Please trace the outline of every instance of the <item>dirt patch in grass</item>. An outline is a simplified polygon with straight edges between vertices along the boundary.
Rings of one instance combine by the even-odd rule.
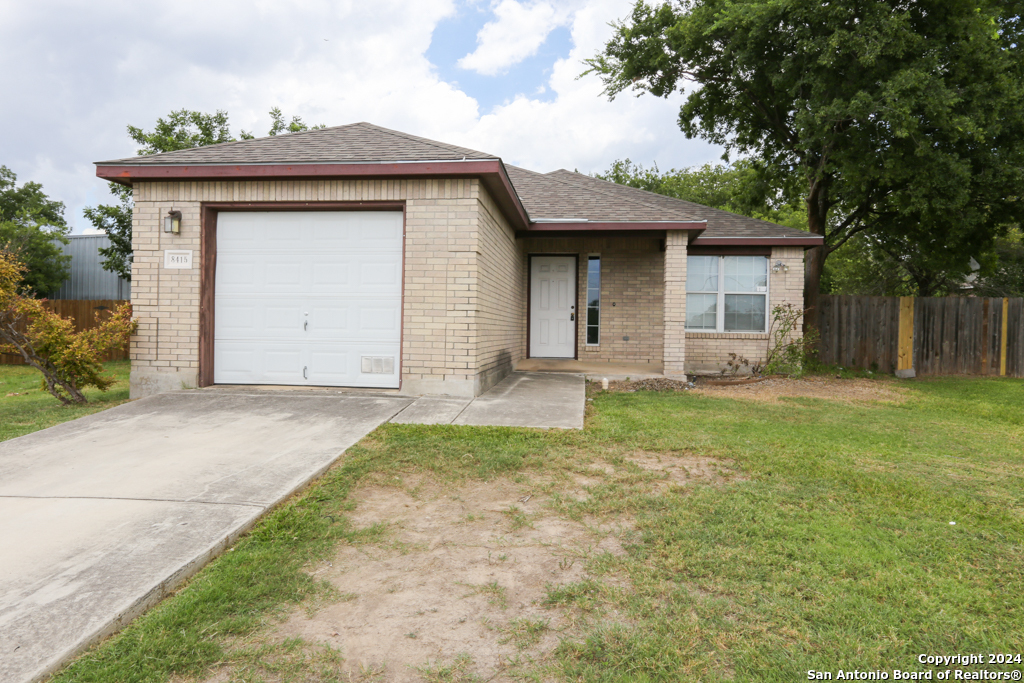
[[[698,384],[695,393],[719,397],[739,398],[773,403],[784,397],[805,397],[850,402],[861,402],[880,401],[892,403],[903,403],[907,396],[905,389],[883,380],[858,379],[838,379],[830,377],[808,377],[799,379],[783,378],[771,378],[759,383],[735,386],[710,386]]]
[[[342,653],[344,674],[354,680],[416,681],[431,680],[511,680],[520,667],[541,664],[562,638],[578,638],[586,617],[571,609],[552,607],[550,596],[590,584],[589,562],[597,557],[620,557],[633,529],[629,519],[571,521],[554,514],[548,506],[550,482],[500,479],[451,487],[416,473],[384,481],[379,480],[354,492],[349,518],[356,527],[388,526],[387,540],[378,544],[341,547],[334,557],[311,568],[310,574],[330,582],[342,597],[328,604],[297,610],[271,636],[277,643],[297,638],[308,644],[326,644]],[[624,458],[645,470],[666,474],[650,479],[653,491],[705,478],[720,482],[724,465],[710,460],[642,452]],[[565,483],[579,493],[616,475],[622,466],[594,466],[592,475],[575,476]],[[629,590],[624,579],[604,575],[608,590]],[[601,617],[603,622],[621,620],[614,611]]]
[[[687,454],[670,454],[654,452],[638,451],[626,457],[628,461],[634,463],[643,470],[654,472],[662,476],[655,486],[656,490],[671,486],[680,486],[699,481],[715,484],[722,484],[728,481],[744,480],[747,478],[737,472],[732,461]]]
[[[407,475],[392,486],[372,485],[353,494],[356,505],[349,519],[359,527],[386,524],[391,531],[385,544],[342,547],[333,559],[312,569],[311,573],[328,581],[348,599],[324,606],[314,613],[298,612],[278,628],[276,637],[326,643],[342,652],[348,674],[355,679],[371,671],[388,681],[428,681],[452,667],[462,675],[502,681],[502,673],[514,663],[540,659],[574,630],[573,616],[543,606],[548,587],[576,583],[587,578],[586,559],[602,553],[623,554],[620,534],[628,529],[606,525],[589,526],[545,514],[546,497],[528,484],[503,480],[470,483],[454,489],[418,475]]]

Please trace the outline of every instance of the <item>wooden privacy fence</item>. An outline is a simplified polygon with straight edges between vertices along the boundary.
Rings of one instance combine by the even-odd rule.
[[[826,364],[913,375],[967,374],[1024,377],[1024,298],[945,297],[941,298],[844,296],[823,296],[818,317],[820,334],[819,359]]]
[[[74,319],[75,332],[98,326],[96,314],[107,315],[117,307],[126,302],[122,300],[49,300],[43,303],[45,307],[58,313],[61,317]],[[15,365],[23,364],[23,358],[18,354],[0,353],[0,364]],[[128,358],[128,348],[109,352],[100,358],[105,361],[110,360],[122,360]]]

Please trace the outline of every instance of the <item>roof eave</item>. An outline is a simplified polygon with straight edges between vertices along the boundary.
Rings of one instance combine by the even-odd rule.
[[[807,248],[821,246],[824,242],[824,238],[819,235],[808,234],[801,236],[775,236],[755,237],[743,236],[715,237],[701,236],[695,239],[691,244],[697,246],[790,246]]]
[[[262,180],[324,178],[370,178],[374,179],[405,178],[455,178],[478,177],[488,189],[515,229],[527,229],[529,219],[500,159],[479,160],[402,161],[394,162],[344,163],[206,164],[159,164],[97,163],[96,175],[106,180],[130,186],[133,181]]]
[[[529,234],[552,232],[600,232],[613,231],[620,232],[681,230],[702,232],[706,227],[706,221],[595,221],[573,220],[558,221],[553,220],[533,221],[525,232]]]

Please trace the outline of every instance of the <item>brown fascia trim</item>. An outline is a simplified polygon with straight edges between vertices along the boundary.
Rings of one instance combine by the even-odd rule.
[[[642,222],[614,222],[580,221],[552,222],[545,221],[541,223],[530,223],[529,228],[520,234],[527,235],[552,232],[567,233],[590,232],[610,232],[658,231],[662,232],[670,230],[703,231],[706,227],[706,222],[687,221],[671,222],[660,221]]]
[[[478,177],[516,229],[526,229],[529,224],[528,216],[509,179],[503,163],[499,160],[472,160],[389,163],[309,164],[219,164],[177,165],[131,164],[113,165],[97,164],[96,175],[106,180],[130,186],[133,180],[160,181],[213,180],[258,180],[348,178],[374,179]]]
[[[697,237],[690,245],[695,247],[710,246],[793,246],[810,247],[821,246],[824,242],[823,236],[810,235],[803,237]]]
[[[529,230],[527,231],[518,231],[515,237],[520,238],[552,239],[557,238],[572,238],[581,239],[587,237],[615,238],[622,237],[637,239],[654,239],[665,240],[665,230],[655,231],[619,230],[602,231],[593,236],[580,231],[541,231]]]

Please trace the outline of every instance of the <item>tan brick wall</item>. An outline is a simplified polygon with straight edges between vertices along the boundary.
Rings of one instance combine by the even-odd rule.
[[[476,179],[434,180],[365,180],[178,182],[140,182],[135,185],[133,289],[132,298],[140,328],[131,345],[133,396],[196,385],[198,367],[200,207],[202,201],[406,201],[405,298],[403,360],[403,390],[472,395],[476,387],[479,364],[477,340],[479,183]],[[164,249],[192,249],[194,266],[191,270],[170,270],[162,268]],[[171,207],[183,212],[181,235],[162,233],[160,219]]]
[[[478,285],[479,289],[477,315],[477,343],[478,355],[477,378],[480,390],[485,390],[511,372],[513,365],[525,356],[526,343],[525,336],[526,295],[525,282],[521,275],[525,266],[525,253],[522,240],[517,241],[515,233],[485,188],[481,187],[479,193]]]
[[[687,231],[666,231],[666,249],[664,257],[664,286],[665,290],[663,311],[665,330],[664,353],[664,375],[669,376],[680,376],[684,374],[687,349],[687,336],[685,332],[686,304],[687,252],[688,235]]]
[[[769,334],[697,332],[688,332],[686,336],[687,346],[686,369],[688,373],[710,373],[722,371],[729,359],[729,353],[735,353],[753,363],[761,363],[767,355]],[[804,251],[798,247],[773,247],[769,263],[769,324],[771,324],[771,310],[776,306],[790,303],[801,310],[803,305],[804,269]],[[779,260],[789,269],[778,273],[771,272],[771,268]]]
[[[525,252],[532,254],[577,254],[579,259],[579,271],[577,281],[577,308],[579,320],[577,346],[579,359],[588,362],[623,362],[660,364],[662,360],[663,326],[662,322],[663,272],[664,261],[659,239],[616,237],[547,238],[530,236],[524,240]],[[601,255],[601,337],[599,346],[586,346],[586,312],[587,262],[590,255]],[[523,265],[523,282],[525,287],[527,272]]]

